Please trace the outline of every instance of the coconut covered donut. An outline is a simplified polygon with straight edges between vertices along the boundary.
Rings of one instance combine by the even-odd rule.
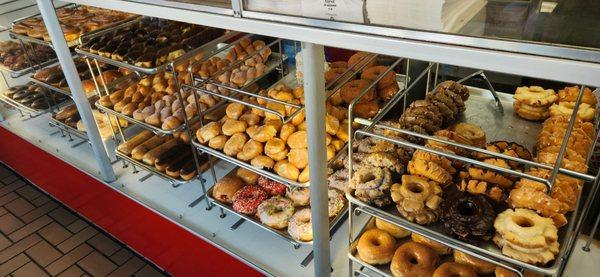
[[[442,192],[441,188],[434,182],[430,182],[426,179],[422,177],[414,175],[402,175],[402,184],[394,184],[391,188],[391,196],[393,201],[397,204],[397,208],[401,215],[408,220],[423,225],[429,224],[437,220],[439,211],[439,207],[442,200],[441,196]]]

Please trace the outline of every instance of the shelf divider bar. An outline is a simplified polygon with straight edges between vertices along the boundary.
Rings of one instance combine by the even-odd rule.
[[[116,180],[116,179],[108,154],[105,148],[94,118],[89,102],[83,90],[82,84],[76,69],[62,31],[52,2],[45,0],[36,0],[40,11],[54,47],[55,51],[64,73],[66,79],[72,93],[72,97],[75,103],[81,117],[84,126],[87,131],[88,137],[99,166],[101,178],[108,183]]]
[[[305,106],[306,110],[307,136],[309,161],[310,175],[310,183],[313,184],[310,189],[310,200],[313,235],[314,271],[314,276],[330,276],[331,272],[329,233],[328,204],[328,198],[327,173],[325,120],[326,112],[325,105],[326,99],[324,73],[324,46],[311,43],[302,42],[302,49],[303,61]]]

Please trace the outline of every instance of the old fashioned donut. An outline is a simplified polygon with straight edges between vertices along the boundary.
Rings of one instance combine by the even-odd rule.
[[[558,98],[554,90],[550,89],[545,89],[541,87],[537,86],[532,86],[530,87],[518,87],[513,98],[521,102],[530,106],[538,107],[543,106],[549,106],[553,104]]]
[[[558,102],[576,102],[577,98],[579,94],[580,90],[579,86],[573,86],[571,87],[566,87],[558,92]],[[592,107],[596,107],[597,101],[595,96],[590,89],[586,87],[583,92],[582,103],[588,104]]]
[[[233,202],[233,209],[238,212],[246,214],[252,215],[256,214],[257,208],[262,202],[268,198],[268,194],[261,187],[253,185],[249,185],[243,187],[236,192],[232,198]]]
[[[359,239],[357,246],[358,257],[365,262],[373,265],[389,263],[394,255],[394,251],[396,248],[396,242],[393,236],[386,232],[375,228],[376,229],[370,229],[363,233]]]
[[[273,228],[278,229],[282,229],[288,227],[289,219],[293,215],[294,211],[294,207],[291,200],[281,196],[274,196],[264,201],[258,206],[257,210],[257,214],[261,222],[266,225]]]
[[[493,207],[483,195],[475,195],[459,192],[455,192],[446,197],[441,205],[441,209],[442,213],[441,218],[446,233],[455,237],[461,240],[472,242],[476,242],[480,240],[488,240],[493,236],[494,232],[493,225],[496,214]]]
[[[287,191],[286,196],[292,200],[293,204],[295,207],[306,206],[310,204],[310,191],[308,188],[300,187],[295,187]]]
[[[466,254],[457,250],[454,250],[453,255],[454,261],[458,263],[467,265],[480,274],[490,274],[495,271],[496,266],[493,264],[474,257]]]
[[[276,181],[267,178],[263,176],[259,176],[258,179],[257,184],[265,191],[270,195],[275,196],[281,195],[285,195],[286,191],[286,186]]]
[[[451,248],[437,242],[429,239],[416,233],[412,233],[411,235],[411,239],[415,242],[422,244],[430,248],[438,254],[441,255],[446,255],[451,253],[452,249]]]
[[[382,74],[390,68],[387,66],[375,66],[368,68],[361,73],[361,79],[369,80],[369,81],[373,82]],[[381,79],[377,85],[378,88],[382,88],[390,85],[396,82],[396,78],[394,70],[392,69]]]
[[[311,212],[310,208],[305,208],[295,212],[290,219],[288,225],[288,232],[292,238],[301,241],[312,241],[313,237],[311,218]]]
[[[507,200],[510,207],[515,208],[525,208],[533,210],[545,217],[552,217],[558,214],[563,214],[567,212],[568,206],[564,205],[558,200],[553,198],[549,195],[537,189],[525,186],[524,186],[511,190],[511,191]]]
[[[470,267],[466,265],[454,262],[445,262],[438,267],[433,273],[433,277],[478,277],[477,273]]]
[[[513,210],[511,209],[506,210],[498,215],[495,220],[494,224],[497,234],[507,241],[514,245],[530,248],[538,248],[547,247],[549,243],[557,241],[558,237],[557,233],[558,231],[551,219],[542,217],[530,210],[517,208]]]
[[[407,242],[398,247],[395,252],[390,267],[390,269],[394,277],[430,276],[433,274],[436,265],[439,259],[438,255],[433,250],[422,244],[415,242]]]
[[[549,109],[551,115],[554,116],[564,115],[569,116],[572,114],[575,107],[575,102],[559,102],[561,103],[551,105]],[[584,121],[589,122],[593,121],[594,117],[596,113],[596,109],[588,104],[582,102],[578,108],[577,114],[577,118],[578,118]]]
[[[395,238],[398,239],[404,238],[410,235],[412,233],[411,232],[405,229],[387,221],[376,217],[375,220],[375,224],[378,229],[382,230],[387,232]]]
[[[394,184],[391,188],[391,195],[392,199],[397,205],[397,209],[404,218],[408,220],[422,225],[429,224],[437,220],[439,211],[439,207],[442,200],[441,196],[442,192],[441,188],[434,182],[430,182],[426,179],[422,177],[414,175],[402,175],[402,184]]]
[[[530,106],[519,101],[513,101],[513,109],[519,116],[528,120],[536,121],[543,120],[550,116],[549,108],[544,106],[540,107]]]
[[[347,104],[351,103],[359,94],[370,86],[370,81],[361,79],[356,79],[358,80],[353,80],[344,84],[340,90],[340,95],[343,101]],[[376,96],[375,89],[371,87],[363,96],[358,102],[368,102],[374,100]]]
[[[479,127],[475,125],[467,123],[460,123],[453,125],[448,128],[449,129],[456,132],[471,141],[473,146],[483,148],[486,143],[486,135],[484,131]]]

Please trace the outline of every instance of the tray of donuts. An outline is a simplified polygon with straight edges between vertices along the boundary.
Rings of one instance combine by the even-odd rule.
[[[72,104],[59,109],[51,118],[51,125],[87,140],[86,131],[76,106]],[[92,113],[97,124],[102,139],[107,139],[113,136],[113,132],[119,129],[118,123],[122,129],[129,127],[129,123],[122,119],[110,116],[110,118],[96,109],[92,109]]]
[[[34,83],[27,83],[29,84],[11,87],[3,93],[0,94],[0,99],[12,106],[25,112],[32,114],[40,114],[49,111],[51,107],[57,105],[58,107],[70,99],[62,94],[53,93],[49,90]]]
[[[452,249],[418,234],[399,227],[394,224],[377,217],[371,217],[360,231],[356,239],[350,244],[349,259],[364,266],[360,271],[366,274],[366,269],[379,275],[384,276],[489,276],[515,277],[520,276],[511,270],[485,261],[457,250]],[[524,276],[542,276],[531,272],[526,272]]]
[[[134,20],[105,31],[82,37],[83,44],[76,48],[76,52],[95,59],[147,74],[154,74],[165,70],[168,63],[181,61],[200,52],[208,51],[208,53],[212,53],[218,44],[229,39],[238,33],[215,28],[168,20],[149,17],[143,17],[138,20]]]
[[[101,79],[99,74],[92,74],[83,58],[78,58],[74,60],[77,71],[82,82],[84,92],[88,98],[96,95],[96,86],[93,80],[94,76],[98,82],[102,79],[110,86],[114,81],[128,73],[117,69],[116,67],[103,63],[99,63],[102,73]],[[58,63],[57,65],[52,66],[37,70],[30,78],[31,81],[52,90],[66,95],[71,96],[71,92],[61,67]]]
[[[40,44],[31,45],[25,44],[26,49],[30,48],[26,54],[19,42],[12,40],[0,41],[0,70],[2,70],[10,73],[12,78],[16,78],[24,75],[32,71],[34,65],[40,64],[41,66],[45,66],[56,61],[56,56],[52,48]],[[34,63],[30,65],[30,61]]]
[[[126,22],[139,16],[133,14],[87,6],[77,5],[67,5],[56,10],[57,16],[67,44],[70,47],[78,44],[80,36],[110,28]],[[50,38],[42,18],[38,13],[31,16],[14,21],[11,28],[11,35],[15,37],[41,44],[51,44]]]
[[[280,183],[243,168],[236,168],[216,183],[208,192],[208,198],[215,204],[275,234],[285,240],[299,244],[311,243],[313,237],[311,224],[310,201],[310,193],[309,188],[288,188]],[[347,203],[342,192],[330,187],[328,194],[329,198],[328,205],[330,224],[330,229],[337,225],[346,213]]]
[[[179,139],[171,136],[158,136],[147,130],[143,130],[126,141],[118,145],[116,151],[117,156],[171,182],[180,184],[191,182],[197,175],[196,163],[190,145],[185,143]],[[208,157],[206,154],[198,155],[199,161],[200,169],[202,172],[209,168]]]

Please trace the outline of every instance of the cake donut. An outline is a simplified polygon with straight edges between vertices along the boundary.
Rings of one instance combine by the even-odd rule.
[[[238,212],[245,214],[253,215],[256,214],[257,209],[260,204],[261,203],[268,198],[268,194],[261,187],[253,185],[249,185],[241,188],[233,195],[232,199],[233,205],[233,209]]]
[[[259,176],[258,179],[257,184],[265,191],[270,195],[274,196],[279,195],[285,195],[286,191],[286,186],[276,181],[272,180],[269,179],[263,176]]]
[[[273,228],[278,229],[282,229],[287,227],[290,219],[294,212],[294,207],[291,200],[281,196],[275,196],[262,202],[257,208],[257,214],[261,222],[266,225]]]
[[[313,237],[311,218],[311,208],[305,208],[295,212],[292,216],[289,221],[288,228],[288,233],[295,239],[301,241],[312,241]]]
[[[472,242],[483,240],[488,240],[493,236],[494,232],[493,224],[496,214],[490,202],[482,195],[475,195],[456,191],[445,198],[441,205],[442,216],[441,217],[445,232],[461,240]]]
[[[368,80],[373,82],[382,74],[387,70],[390,68],[387,66],[374,66],[364,70],[361,74],[361,79],[363,79]],[[390,85],[396,82],[395,75],[395,71],[391,70],[378,82],[377,86],[378,88],[382,88]]]
[[[394,255],[395,246],[396,242],[393,236],[386,232],[385,231],[374,228],[363,233],[359,239],[357,246],[358,257],[365,262],[373,265],[389,263]]]
[[[371,84],[369,80],[357,79],[359,80],[354,80],[347,83],[340,89],[340,95],[344,102],[348,104],[352,102],[357,96]],[[376,94],[374,88],[370,88],[363,96],[358,102],[367,102],[375,100]]]
[[[396,249],[390,267],[393,276],[400,277],[425,276],[431,276],[439,259],[438,255],[430,248],[422,244],[415,242],[407,242]]]
[[[477,273],[470,267],[466,265],[454,262],[445,262],[438,267],[433,273],[433,277],[478,277]]]

